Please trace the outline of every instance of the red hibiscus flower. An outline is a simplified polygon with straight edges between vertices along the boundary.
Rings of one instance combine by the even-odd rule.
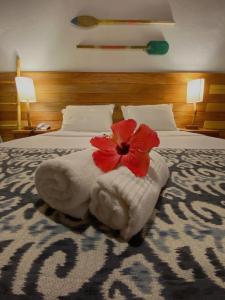
[[[148,127],[147,125],[141,124],[137,130],[135,131],[137,125],[136,121],[132,119],[121,121],[114,124],[111,127],[113,133],[112,137],[108,136],[97,136],[91,139],[91,144],[99,149],[92,154],[95,163],[103,172],[107,172],[113,170],[119,165],[125,166],[130,170],[137,176],[143,177],[147,174],[149,167],[150,163],[150,159],[149,152],[153,147],[157,147],[159,144],[159,139],[157,133]]]

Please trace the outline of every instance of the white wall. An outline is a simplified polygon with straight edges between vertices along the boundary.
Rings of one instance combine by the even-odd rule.
[[[15,71],[15,54],[20,54],[23,64],[23,70],[58,70],[91,71],[144,71],[148,72],[155,71],[225,71],[225,0],[85,0],[0,0],[0,71]],[[98,26],[92,29],[84,29],[73,26],[70,21],[74,16],[83,14],[92,15],[98,18],[154,18],[171,20],[173,17],[176,22],[175,26],[144,25],[140,26]],[[130,44],[145,45],[151,40],[165,38],[170,44],[170,52],[164,56],[151,56],[142,51],[132,50],[118,51],[108,50],[81,50],[75,48],[76,44],[83,43],[106,44]]]

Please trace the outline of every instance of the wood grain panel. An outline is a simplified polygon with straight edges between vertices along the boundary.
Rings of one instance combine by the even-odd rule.
[[[205,115],[205,120],[210,121],[225,121],[225,112],[206,112]]]
[[[223,136],[223,130],[225,130],[225,99],[222,103],[222,101],[214,103],[207,103],[205,117],[205,119],[203,127],[209,129],[214,129],[221,130],[220,135],[222,138]],[[221,101],[223,98],[224,97],[221,97]],[[214,95],[217,96],[218,99],[218,95]]]
[[[58,121],[62,120],[62,113],[60,112],[49,112],[47,111],[43,112],[39,112],[31,111],[30,118],[31,116],[31,121],[39,120],[41,121],[45,120],[54,121]],[[7,120],[16,121],[17,119],[17,112],[15,111],[9,111],[2,113],[1,111],[0,114],[0,120],[3,121],[9,121]],[[21,119],[24,120],[26,120],[26,113],[24,110],[21,115]]]
[[[225,103],[207,103],[206,110],[206,112],[225,112]]]
[[[161,93],[171,93],[173,94],[175,90],[181,93],[182,96],[185,89],[185,84],[169,84],[165,85],[159,84],[127,83],[106,83],[102,86],[98,84],[88,83],[82,84],[84,83],[78,84],[66,84],[62,85],[60,84],[56,85],[52,84],[41,84],[39,83],[35,85],[37,90],[43,93],[56,94],[80,94],[84,93],[86,94],[90,93],[92,94],[101,93],[106,94],[110,93],[119,94],[126,94],[149,93],[156,92],[159,88]]]
[[[214,122],[223,122],[224,114],[218,109],[225,106],[225,94],[209,94],[211,85],[225,85],[225,74],[221,73],[198,73],[184,72],[162,73],[98,73],[76,72],[22,72],[21,76],[27,76],[33,78],[37,94],[38,102],[31,104],[31,119],[34,126],[41,122],[45,122],[49,124],[54,128],[60,127],[62,119],[61,110],[67,105],[83,105],[115,103],[116,105],[113,117],[114,121],[122,120],[121,105],[138,105],[149,104],[172,103],[176,122],[179,128],[191,123],[193,114],[193,106],[186,103],[186,88],[188,80],[200,78],[205,78],[206,82],[205,87],[204,102],[197,105],[198,112],[196,118],[196,124],[202,127],[205,121]],[[16,127],[16,92],[14,80],[16,74],[12,72],[0,73],[0,133],[5,139],[9,139],[11,135],[11,129]],[[21,104],[22,116],[22,124],[26,126],[26,108],[24,103]]]
[[[14,84],[15,80],[15,74],[17,73],[11,72],[1,72],[0,75],[0,84]]]
[[[153,92],[145,95],[145,99],[140,99],[139,93],[135,94],[124,94],[126,93],[119,94],[109,93],[111,94],[106,93],[102,94],[102,93],[89,94],[84,93],[80,94],[52,94],[48,93],[44,94],[38,93],[38,98],[39,102],[59,102],[67,105],[72,102],[74,104],[80,105],[104,103],[106,104],[113,103],[135,104],[145,104],[174,103],[183,103],[182,97],[179,97],[180,95],[176,98],[176,91],[173,96],[171,95],[169,96],[165,94],[160,94],[160,90],[155,93]]]
[[[225,94],[225,85],[220,84],[216,84],[215,86],[215,84],[211,84],[210,87],[209,94]]]
[[[22,75],[32,77],[34,81],[38,83],[38,81],[44,83],[66,84],[71,83],[75,84],[84,83],[97,83],[103,85],[106,83],[122,83],[131,84],[135,83],[160,84],[175,84],[177,83],[186,84],[188,80],[200,78],[204,78],[212,84],[214,83],[223,84],[225,81],[225,73],[216,73],[188,72],[156,73],[158,72],[152,73],[120,73],[98,72],[100,73],[92,72],[53,72],[22,72]]]
[[[208,120],[204,122],[204,128],[211,129],[225,130],[225,121],[208,121]]]
[[[64,103],[57,102],[53,103],[49,103],[41,102],[31,103],[31,109],[32,111],[57,112],[62,110],[67,105],[74,105],[74,102],[70,101],[72,102]],[[193,106],[192,104],[178,103],[173,103],[173,111],[189,112],[193,113]],[[0,112],[9,111],[16,111],[16,103],[0,103]],[[197,107],[198,112],[203,112],[206,110],[206,106],[207,104],[207,108],[209,104],[203,103],[199,103],[198,102]],[[21,109],[22,111],[26,111],[26,105],[23,103],[21,103]],[[122,103],[117,103],[118,106],[125,105],[127,104],[120,102]],[[135,105],[135,102],[130,104]],[[137,106],[140,103],[136,103]],[[90,103],[84,103],[87,104],[92,104]]]
[[[15,103],[17,98],[16,97],[16,93],[8,91],[4,92],[4,93],[0,94],[0,102],[5,103]]]
[[[205,102],[210,103],[225,103],[225,96],[223,95],[209,95],[211,96],[206,99],[204,99]]]

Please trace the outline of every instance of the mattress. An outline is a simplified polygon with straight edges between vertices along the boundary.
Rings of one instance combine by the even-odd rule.
[[[82,221],[64,215],[47,206],[37,194],[34,184],[34,174],[37,167],[44,160],[70,153],[90,146],[89,141],[93,133],[58,132],[51,133],[22,139],[0,144],[0,299],[75,299],[79,300],[132,299],[170,300],[207,299],[225,299],[225,144],[223,140],[182,132],[160,132],[161,146],[157,151],[165,157],[170,170],[170,179],[161,194],[154,214],[145,227],[129,244],[120,240],[118,232],[109,229],[90,216],[86,220]]]

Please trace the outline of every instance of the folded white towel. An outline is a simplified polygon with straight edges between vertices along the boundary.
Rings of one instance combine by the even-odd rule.
[[[129,240],[134,235],[140,231],[148,220],[151,215],[156,204],[161,190],[168,180],[169,172],[167,165],[163,157],[154,151],[150,151],[151,160],[148,175],[142,178],[135,176],[130,170],[125,167],[121,167],[98,177],[92,188],[90,205],[89,207],[92,214],[100,221],[113,229],[120,230],[120,234],[125,240]]]
[[[84,218],[88,211],[91,187],[96,180],[96,177],[103,172],[93,163],[92,154],[93,150],[83,150],[85,151],[80,151],[64,156],[44,161],[38,168],[35,175],[35,183],[38,193],[42,199],[46,202],[53,208],[61,212],[77,218]]]

